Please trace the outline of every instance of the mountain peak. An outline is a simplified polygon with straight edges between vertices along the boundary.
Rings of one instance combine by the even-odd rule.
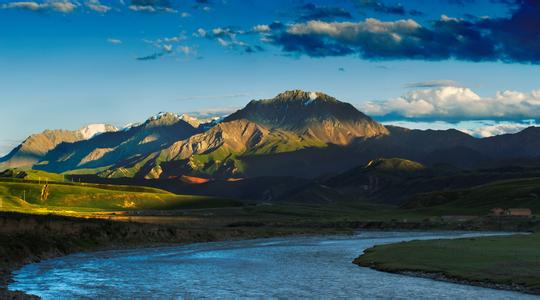
[[[294,90],[290,90],[281,93],[272,99],[262,100],[267,102],[282,101],[300,101],[307,105],[316,102],[314,101],[336,102],[340,102],[332,97],[324,93],[320,92],[312,91]]]
[[[243,119],[259,124],[271,129],[280,129],[297,133],[305,138],[316,139],[327,143],[340,144],[347,144],[353,139],[360,137],[368,137],[388,134],[387,129],[364,114],[348,103],[342,102],[330,96],[320,92],[308,92],[300,90],[282,92],[272,99],[254,100],[249,103],[242,109],[225,118],[225,122]]]
[[[161,112],[149,118],[144,124],[146,127],[167,126],[172,125],[182,120],[181,116],[175,113],[171,112]]]

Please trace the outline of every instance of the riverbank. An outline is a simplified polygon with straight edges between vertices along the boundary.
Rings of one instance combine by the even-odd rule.
[[[33,215],[14,213],[0,213],[0,299],[36,299],[32,295],[8,290],[7,286],[11,279],[11,272],[27,264],[79,252],[147,247],[228,240],[263,238],[293,235],[334,234],[352,233],[351,228],[290,227],[283,226],[277,227],[271,227],[255,224],[228,224],[232,226],[213,226],[209,224],[205,227],[200,227],[192,223],[158,224],[90,219],[48,215]]]
[[[540,254],[538,250],[540,246],[540,232],[529,235],[520,235],[505,237],[487,237],[446,240],[413,241],[394,244],[376,246],[368,249],[353,262],[358,265],[375,269],[381,271],[428,278],[464,284],[481,286],[490,288],[505,289],[540,295]]]
[[[430,220],[420,216],[406,220],[396,220],[394,212],[389,213],[378,210],[367,210],[363,207],[355,208],[324,206],[309,207],[308,206],[270,206],[177,211],[171,212],[140,212],[128,215],[121,214],[95,215],[100,219],[71,217],[52,215],[37,215],[14,213],[0,213],[0,295],[0,299],[27,299],[28,295],[8,291],[7,286],[12,272],[25,264],[78,252],[159,246],[163,245],[272,237],[295,235],[314,235],[351,233],[355,230],[469,230],[477,231],[494,230],[513,231],[528,230],[539,222],[522,221],[504,222],[496,221],[490,218],[480,218],[465,222],[449,222],[438,219]]]

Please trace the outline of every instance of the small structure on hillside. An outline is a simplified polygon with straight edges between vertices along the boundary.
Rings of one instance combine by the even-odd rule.
[[[527,217],[531,217],[532,215],[532,213],[531,209],[525,208],[510,208],[505,211],[505,212],[507,216],[512,216]]]
[[[494,208],[490,210],[490,215],[493,216],[503,216],[505,212],[505,209],[501,208]]]
[[[510,208],[506,209],[500,208],[494,208],[490,210],[490,216],[503,217],[532,217],[532,210],[528,208]]]

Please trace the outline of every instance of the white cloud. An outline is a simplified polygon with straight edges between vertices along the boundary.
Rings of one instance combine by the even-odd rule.
[[[198,28],[194,34],[194,36],[198,37],[202,37],[203,38],[207,36],[207,34],[206,30],[205,30],[201,28],[199,28],[199,30]]]
[[[54,10],[65,13],[70,13],[74,11],[76,7],[76,5],[68,1],[53,1],[55,2],[50,2],[49,4]]]
[[[156,12],[156,10],[153,6],[147,5],[130,5],[129,8],[130,10],[140,12],[152,12],[150,13]]]
[[[173,45],[169,44],[165,44],[164,46],[163,44],[163,50],[166,52],[172,52],[173,48]]]
[[[390,115],[408,118],[425,118],[445,120],[452,119],[464,120],[493,118],[500,119],[515,119],[540,118],[540,91],[534,91],[527,93],[512,91],[499,91],[492,97],[481,97],[469,88],[452,86],[446,86],[437,88],[414,90],[401,97],[379,102],[368,102],[360,108],[369,115],[380,116]]]
[[[536,122],[526,123],[501,122],[491,125],[481,126],[481,127],[470,129],[463,129],[463,131],[471,135],[478,137],[489,137],[497,135],[515,133],[519,132],[528,127],[537,125],[534,123]]]
[[[181,12],[180,15],[182,18],[186,18],[191,16],[192,15],[187,12]]]
[[[3,9],[13,9],[18,8],[23,9],[27,9],[35,11],[45,8],[45,4],[41,4],[34,2],[14,2],[10,3],[1,5]]]
[[[404,20],[400,20],[389,22],[380,21],[373,18],[369,18],[362,22],[335,22],[311,21],[304,23],[294,24],[288,27],[287,32],[294,35],[310,35],[314,34],[327,36],[346,43],[357,44],[359,39],[378,39],[382,42],[391,42],[399,44],[406,37],[417,31],[422,26],[412,19]]]
[[[90,0],[85,3],[86,7],[87,7],[92,10],[101,13],[107,13],[111,8],[110,6],[104,5],[98,0]]]
[[[77,5],[67,0],[63,1],[49,1],[42,3],[31,1],[21,1],[2,4],[0,8],[5,9],[25,9],[34,11],[47,10],[53,10],[58,12],[67,13],[71,13],[76,9]]]
[[[258,32],[269,32],[271,29],[269,25],[264,24],[262,25],[257,25],[253,27],[253,31]]]
[[[159,12],[174,13],[178,13],[178,11],[172,8],[168,7],[161,6],[145,5],[135,5],[133,4],[129,6],[129,9],[133,11],[142,12],[152,13]]]
[[[196,54],[197,52],[193,47],[187,46],[183,45],[185,46],[179,46],[178,49],[180,52],[186,55]]]
[[[107,41],[112,44],[117,45],[122,44],[122,41],[120,39],[112,38],[108,38]]]

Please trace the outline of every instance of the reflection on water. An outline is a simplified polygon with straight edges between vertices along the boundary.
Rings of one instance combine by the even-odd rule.
[[[13,290],[22,290],[48,299],[71,298],[144,298],[163,299],[224,298],[228,299],[249,298],[307,298],[326,299],[331,298],[430,299],[526,299],[534,296],[511,292],[440,282],[432,280],[379,272],[352,264],[352,260],[365,249],[374,245],[414,239],[448,238],[478,235],[469,233],[373,232],[366,232],[351,236],[301,237],[197,244],[185,246],[78,254],[28,265],[15,273],[14,282],[8,287]]]

